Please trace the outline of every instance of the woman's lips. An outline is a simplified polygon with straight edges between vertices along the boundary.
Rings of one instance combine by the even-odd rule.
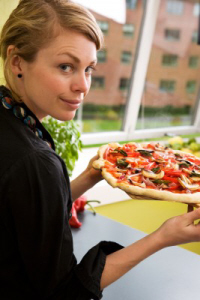
[[[61,99],[61,101],[62,101],[67,105],[73,109],[78,109],[81,103],[81,101],[79,100],[75,100]]]

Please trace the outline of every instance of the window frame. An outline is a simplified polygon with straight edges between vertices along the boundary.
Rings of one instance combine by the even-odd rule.
[[[195,109],[196,113],[193,117],[193,124],[188,126],[178,126],[161,128],[145,129],[136,129],[137,120],[144,88],[152,46],[157,19],[159,9],[161,0],[148,0],[145,5],[144,14],[140,38],[137,54],[137,58],[134,63],[131,80],[130,82],[129,97],[126,107],[123,127],[121,131],[116,131],[92,133],[82,133],[82,141],[84,145],[105,144],[111,142],[117,142],[129,141],[138,139],[153,138],[162,138],[166,133],[177,134],[188,134],[198,132],[200,132],[200,101],[197,101]],[[200,94],[199,92],[198,98],[200,98]]]

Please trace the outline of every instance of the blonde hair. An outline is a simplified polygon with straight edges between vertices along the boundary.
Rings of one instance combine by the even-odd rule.
[[[90,40],[95,43],[97,50],[101,49],[103,42],[103,35],[93,15],[86,9],[80,5],[67,0],[21,0],[18,5],[13,11],[6,22],[1,32],[0,41],[0,56],[2,57],[4,70],[4,76],[7,84],[13,94],[19,102],[20,98],[14,90],[10,81],[10,69],[7,67],[9,59],[14,55],[18,55],[28,62],[33,62],[39,50],[51,42],[54,37],[60,32],[57,30],[61,28],[73,30],[84,35]],[[13,45],[16,47],[8,58],[7,51],[9,45]]]

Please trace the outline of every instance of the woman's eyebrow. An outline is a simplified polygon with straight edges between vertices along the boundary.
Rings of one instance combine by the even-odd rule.
[[[62,55],[66,55],[73,59],[75,62],[80,63],[80,59],[71,53],[69,52],[62,52],[64,53],[59,53],[58,56]],[[95,60],[91,61],[90,65],[91,64],[96,64],[97,62],[96,58]]]

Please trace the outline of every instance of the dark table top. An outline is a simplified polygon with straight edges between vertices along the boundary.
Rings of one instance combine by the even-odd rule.
[[[103,299],[108,300],[188,300],[200,298],[200,257],[196,254],[178,247],[170,247],[156,253],[142,262],[117,281],[105,289],[103,293]],[[114,241],[124,246],[126,246],[145,236],[145,233],[134,229],[105,217],[98,215],[94,216],[90,211],[86,211],[78,217],[84,223],[80,229],[72,229],[74,241],[74,249],[78,262],[89,249],[100,241],[105,240],[110,241]]]

